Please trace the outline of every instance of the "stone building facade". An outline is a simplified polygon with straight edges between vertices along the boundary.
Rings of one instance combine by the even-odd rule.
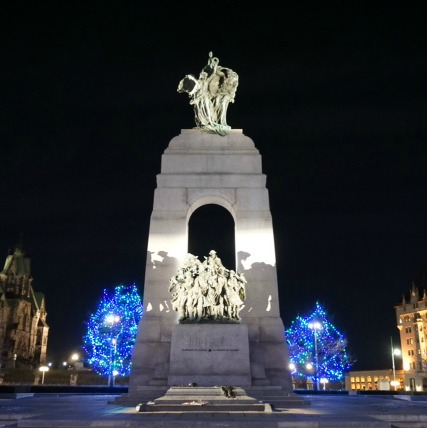
[[[18,368],[31,367],[35,368],[46,363],[46,357],[49,327],[46,321],[47,315],[44,294],[34,290],[32,285],[33,279],[31,273],[31,259],[26,256],[19,246],[6,257],[4,268],[0,273],[0,368],[14,367]]]
[[[424,290],[421,296],[417,287],[413,285],[410,291],[408,300],[403,296],[401,304],[395,307],[397,327],[400,332],[400,337],[402,356],[403,369],[405,374],[405,390],[410,391],[427,391],[427,292]]]

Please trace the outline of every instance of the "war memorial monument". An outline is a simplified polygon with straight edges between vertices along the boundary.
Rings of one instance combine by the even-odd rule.
[[[273,227],[265,175],[262,171],[261,155],[250,138],[239,129],[232,129],[226,122],[227,106],[234,101],[239,79],[233,70],[220,66],[218,59],[210,52],[208,62],[198,76],[187,75],[179,82],[178,93],[187,93],[194,110],[196,128],[181,130],[180,134],[172,139],[163,154],[155,192],[149,231],[143,300],[144,314],[140,322],[133,352],[128,392],[117,400],[135,403],[149,402],[155,406],[177,406],[184,400],[224,404],[221,398],[234,398],[233,402],[255,406],[272,396],[294,402],[300,399],[292,391],[288,352],[283,323],[280,317]],[[213,248],[209,254],[199,256],[188,253],[188,226],[191,215],[205,204],[217,204],[226,209],[234,219],[236,271],[222,264],[220,257]]]

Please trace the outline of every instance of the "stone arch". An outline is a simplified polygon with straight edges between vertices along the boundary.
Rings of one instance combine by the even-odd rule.
[[[210,189],[207,191],[192,192],[188,198],[189,208],[187,214],[187,224],[191,216],[197,209],[205,205],[212,204],[220,205],[228,211],[232,216],[235,224],[236,222],[236,213],[234,208],[235,202],[235,196],[230,194],[229,192],[225,192],[218,190],[214,190]]]

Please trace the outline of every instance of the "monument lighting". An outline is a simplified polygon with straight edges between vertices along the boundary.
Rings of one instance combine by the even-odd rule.
[[[40,368],[39,366],[39,371],[42,372],[42,385],[44,384],[44,380],[45,374],[48,370],[49,372],[49,367],[47,366],[41,366]]]
[[[319,390],[319,375],[318,377],[319,371],[318,352],[317,339],[318,331],[322,330],[322,326],[321,323],[317,322],[311,322],[307,325],[312,331],[313,329],[314,337],[314,342],[315,362],[315,380],[316,390]]]

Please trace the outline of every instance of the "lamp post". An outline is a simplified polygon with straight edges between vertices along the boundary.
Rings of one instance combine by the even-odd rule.
[[[294,390],[296,387],[296,386],[293,375],[295,373],[296,369],[296,365],[294,363],[290,363],[289,366],[291,376],[292,386]]]
[[[117,348],[117,341],[116,337],[112,337],[114,332],[112,328],[120,322],[120,316],[113,314],[109,314],[105,320],[106,324],[110,325],[111,329],[111,334],[110,338],[111,342],[110,351],[110,356],[109,379],[109,386],[110,388],[114,387],[114,378],[115,374],[114,369],[115,356]]]
[[[42,385],[44,384],[44,380],[45,374],[48,370],[49,372],[49,367],[47,366],[41,366],[40,368],[39,366],[39,371],[42,372]]]
[[[328,379],[324,378],[321,378],[320,380],[320,384],[321,382],[323,385],[323,389],[325,392],[326,388],[326,384],[329,382]]]
[[[319,390],[319,372],[318,353],[317,334],[322,328],[322,326],[320,322],[312,322],[308,324],[309,328],[313,330],[314,337],[315,363],[315,380],[316,390]]]
[[[392,337],[390,337],[391,348],[392,364],[393,376],[393,380],[391,383],[392,387],[393,385],[394,387],[395,392],[397,390],[397,386],[401,383],[397,381],[396,380],[395,359],[394,357],[398,355],[400,355],[401,351],[399,349],[395,349],[394,350]]]

